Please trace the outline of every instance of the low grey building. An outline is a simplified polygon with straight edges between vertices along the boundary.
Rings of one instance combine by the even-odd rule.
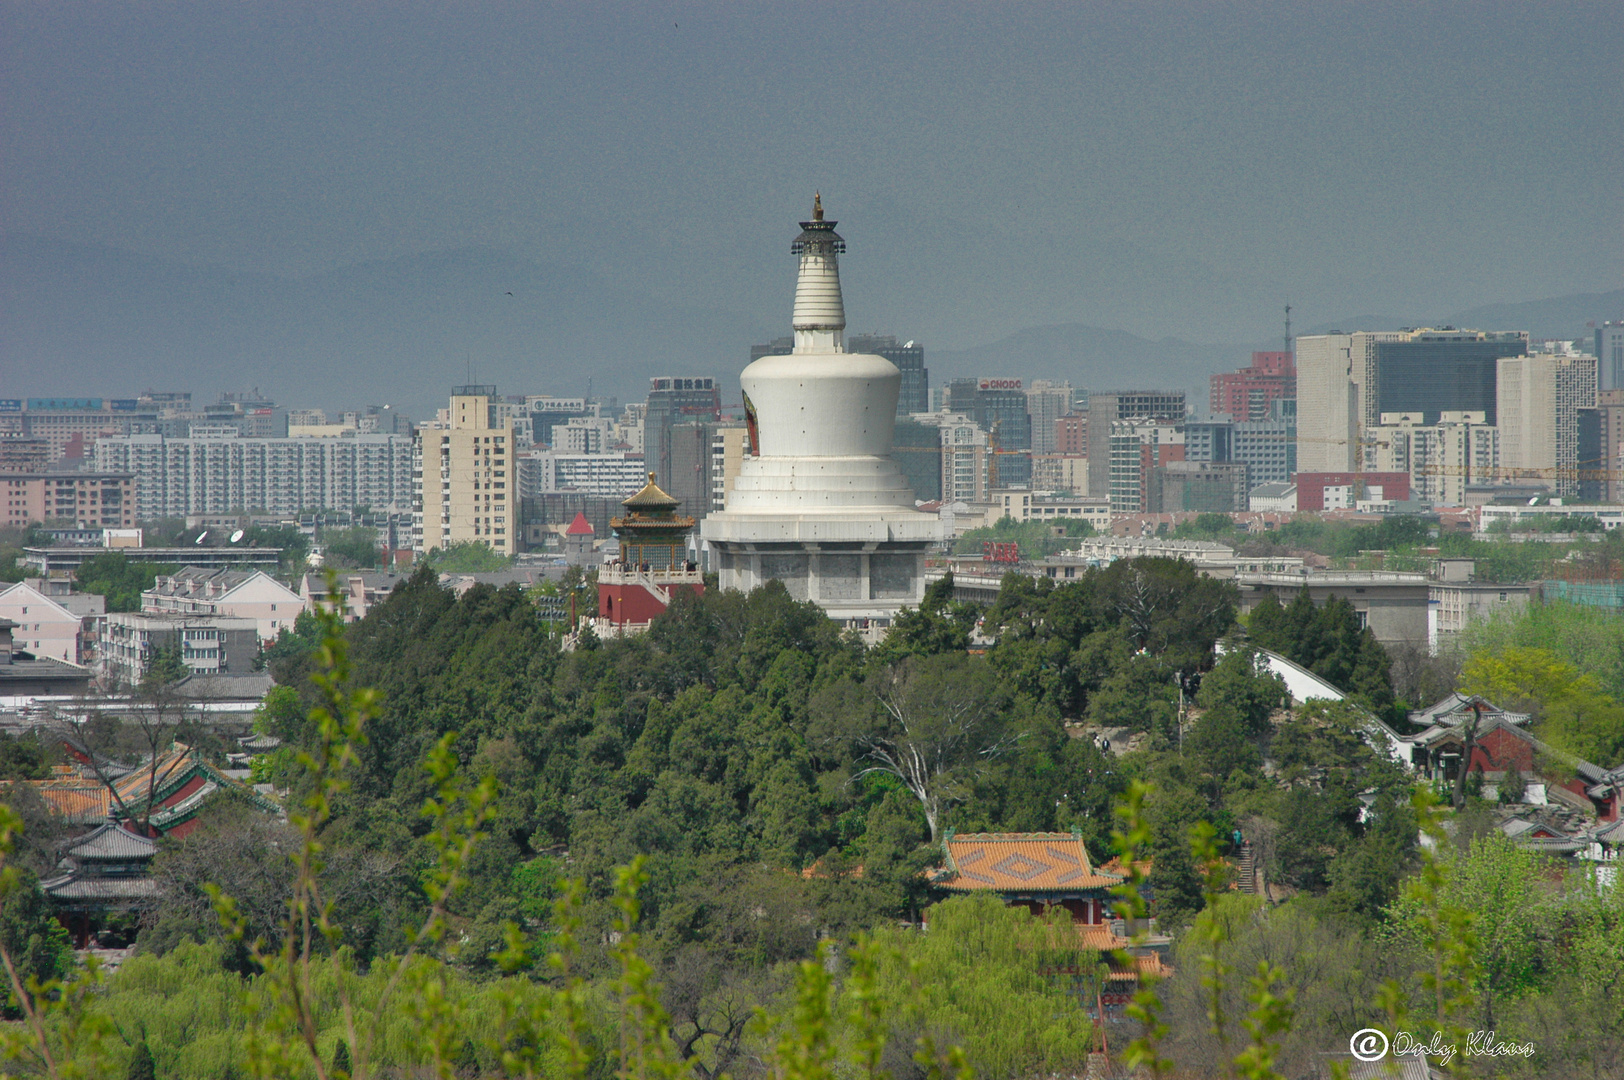
[[[1237,573],[1234,579],[1240,591],[1242,614],[1248,614],[1267,596],[1273,595],[1282,606],[1290,605],[1305,589],[1316,606],[1322,606],[1334,595],[1351,603],[1362,626],[1369,626],[1378,642],[1385,646],[1408,645],[1426,648],[1429,642],[1429,611],[1431,582],[1425,574],[1384,571],[1324,571],[1295,573]]]

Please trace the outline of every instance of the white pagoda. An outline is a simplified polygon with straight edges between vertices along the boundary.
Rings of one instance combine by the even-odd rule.
[[[747,591],[772,579],[780,580],[794,598],[813,601],[846,625],[873,630],[885,627],[900,607],[918,605],[924,593],[924,554],[941,536],[938,518],[914,509],[915,496],[891,457],[901,372],[885,357],[844,352],[845,317],[837,261],[845,246],[815,195],[812,218],[792,245],[799,269],[792,319],[795,345],[792,354],[761,357],[746,368],[741,377],[749,430],[748,454],[723,509],[703,519],[702,536],[713,553],[721,587]]]

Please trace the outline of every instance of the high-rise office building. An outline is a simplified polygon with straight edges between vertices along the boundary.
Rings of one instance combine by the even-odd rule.
[[[1223,462],[1170,460],[1154,470],[1147,510],[1158,513],[1192,512],[1205,513],[1231,513],[1248,510],[1248,466],[1238,462]]]
[[[1142,418],[1155,419],[1182,424],[1186,415],[1186,399],[1183,391],[1132,390],[1090,394],[1087,427],[1089,470],[1088,490],[1091,495],[1102,495],[1112,490],[1112,426],[1116,421]]]
[[[1293,355],[1289,352],[1253,352],[1251,365],[1238,371],[1215,374],[1210,377],[1210,411],[1214,419],[1228,419],[1236,421],[1251,421],[1267,419],[1274,400],[1296,397],[1296,370]]]
[[[1605,322],[1596,328],[1594,334],[1594,352],[1599,364],[1599,391],[1624,391],[1624,320]]]
[[[929,372],[925,366],[923,346],[911,339],[900,344],[895,336],[874,334],[868,335],[847,335],[846,346],[851,352],[884,356],[898,368],[902,378],[896,415],[901,417],[929,410]]]
[[[1343,472],[1362,467],[1364,431],[1379,425],[1381,413],[1418,414],[1422,423],[1434,423],[1443,412],[1484,412],[1491,424],[1497,421],[1496,365],[1501,358],[1527,353],[1527,332],[1488,332],[1447,328],[1305,336],[1297,339],[1299,467],[1306,472]]]
[[[1226,421],[1190,421],[1185,424],[1186,462],[1227,462],[1232,461],[1233,424]]]
[[[1036,454],[1050,454],[1058,452],[1056,437],[1056,422],[1072,412],[1074,393],[1070,383],[1045,380],[1034,380],[1026,391],[1027,406],[1031,435],[1031,450]]]
[[[448,409],[440,419],[419,427],[413,449],[413,476],[418,495],[414,503],[413,546],[420,554],[462,543],[484,543],[500,554],[515,554],[522,546],[515,437],[512,417],[499,410],[495,386],[467,385],[453,388]]]
[[[913,491],[917,502],[932,502],[942,499],[942,469],[943,451],[939,425],[924,423],[914,418],[901,418],[896,421],[892,457]]]
[[[1582,444],[1598,437],[1593,425],[1590,432],[1582,431],[1581,411],[1597,408],[1597,361],[1594,356],[1539,354],[1503,358],[1498,361],[1498,421],[1502,472],[1511,480],[1535,480],[1548,483],[1555,494],[1572,498],[1581,495],[1580,458],[1596,456]]]
[[[671,466],[669,482],[662,480],[662,485],[672,497],[678,499],[683,513],[702,521],[710,511],[724,508],[715,498],[719,483],[724,499],[738,473],[743,445],[747,438],[747,424],[738,420],[710,420],[706,421],[685,421],[674,426],[670,432]],[[722,439],[722,456],[717,456],[718,438]],[[725,471],[717,473],[718,465]],[[731,463],[732,472],[726,471]]]
[[[678,424],[717,421],[721,416],[721,397],[712,377],[657,377],[652,379],[644,419],[644,453],[649,469],[656,472],[658,481],[669,493],[684,501],[684,513],[702,517],[709,500],[708,485],[702,489],[703,502],[691,501],[700,496],[692,486],[685,487],[676,477],[677,466],[673,454],[673,431]],[[691,474],[692,448],[685,448],[684,462]],[[700,448],[704,457],[708,458],[708,444]]]
[[[1295,399],[1277,399],[1271,405],[1271,415],[1263,420],[1236,422],[1231,428],[1231,461],[1247,464],[1249,482],[1254,488],[1262,484],[1287,483],[1298,470],[1297,453],[1297,422],[1295,416]]]

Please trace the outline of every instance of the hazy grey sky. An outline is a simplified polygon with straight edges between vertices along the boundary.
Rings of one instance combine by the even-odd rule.
[[[591,270],[670,299],[787,319],[792,225],[818,187],[848,240],[848,308],[857,327],[895,330],[946,347],[975,344],[1027,325],[1073,321],[1202,340],[1254,340],[1271,334],[1288,298],[1306,323],[1367,312],[1408,316],[1620,286],[1624,279],[1624,26],[1619,3],[985,4],[305,4],[280,2],[189,4],[7,3],[0,7],[0,217],[6,229],[236,269],[302,275],[361,261],[464,245],[492,245]]]

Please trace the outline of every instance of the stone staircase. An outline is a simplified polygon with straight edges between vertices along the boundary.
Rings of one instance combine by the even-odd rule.
[[[1237,884],[1240,891],[1249,894],[1255,894],[1258,890],[1254,851],[1250,843],[1246,842],[1242,844],[1240,856],[1238,861]]]

